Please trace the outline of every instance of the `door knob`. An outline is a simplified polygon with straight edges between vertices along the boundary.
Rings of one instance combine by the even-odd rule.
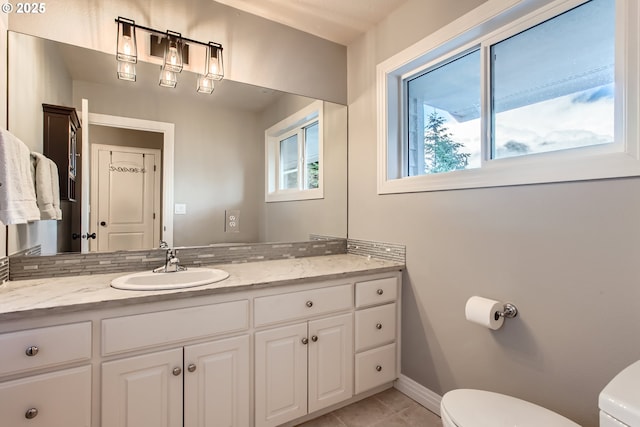
[[[90,239],[96,239],[97,237],[96,233],[95,232],[93,233],[84,235],[83,238],[84,236],[87,240]]]
[[[377,323],[376,326],[377,329],[380,330],[382,329],[382,325],[381,323]]]
[[[101,221],[100,224],[101,226],[105,226],[108,224],[104,221]]]
[[[313,335],[311,339],[312,339],[313,342],[317,342],[318,341],[318,337],[315,335]]]
[[[188,369],[189,372],[193,372],[196,371],[196,365],[194,364],[189,364],[187,369]]]
[[[182,372],[181,368],[177,367],[175,367],[172,372],[174,376],[179,376]]]
[[[81,235],[77,233],[72,233],[72,239],[75,240],[81,237]]]
[[[305,337],[301,339],[302,344],[306,345],[307,343],[308,345],[308,338]]]

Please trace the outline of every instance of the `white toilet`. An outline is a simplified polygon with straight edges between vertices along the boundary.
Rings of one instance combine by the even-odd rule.
[[[468,389],[458,389],[446,393],[442,398],[440,407],[443,427],[568,427],[580,427],[576,423],[552,411],[526,401],[513,397],[487,391]],[[621,372],[604,388],[599,397],[600,417],[600,427],[640,427],[640,360]]]

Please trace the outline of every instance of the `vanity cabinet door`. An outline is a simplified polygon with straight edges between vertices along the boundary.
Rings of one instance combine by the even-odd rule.
[[[308,353],[309,366],[308,379],[308,397],[309,413],[322,409],[352,397],[353,391],[353,315],[349,313],[342,315],[309,322],[308,329],[309,342]]]
[[[102,420],[101,427],[182,427],[183,415],[183,377],[182,373],[183,359],[183,349],[179,348],[103,363],[102,367]]]
[[[307,330],[307,322],[263,331],[255,334],[255,411],[256,427],[273,427],[307,414],[307,349],[308,345]]]
[[[184,405],[185,427],[248,427],[250,422],[249,361],[249,335],[242,336],[184,347],[184,366],[185,370],[184,385],[185,400]]]

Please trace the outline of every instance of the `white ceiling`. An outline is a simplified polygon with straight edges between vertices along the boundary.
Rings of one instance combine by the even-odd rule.
[[[379,22],[407,0],[214,0],[220,3],[274,21],[343,45],[347,45]]]

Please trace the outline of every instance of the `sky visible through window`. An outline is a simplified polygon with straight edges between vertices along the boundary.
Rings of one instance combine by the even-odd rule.
[[[495,140],[502,142],[497,144],[495,157],[500,158],[594,145],[614,142],[614,106],[613,85],[606,85],[597,88],[548,100],[499,113],[500,120],[495,131]],[[424,105],[425,123],[429,114],[436,112],[446,119],[445,125],[451,134],[453,140],[464,145],[459,151],[471,154],[467,168],[480,168],[481,161],[480,118],[459,123],[446,111]]]

